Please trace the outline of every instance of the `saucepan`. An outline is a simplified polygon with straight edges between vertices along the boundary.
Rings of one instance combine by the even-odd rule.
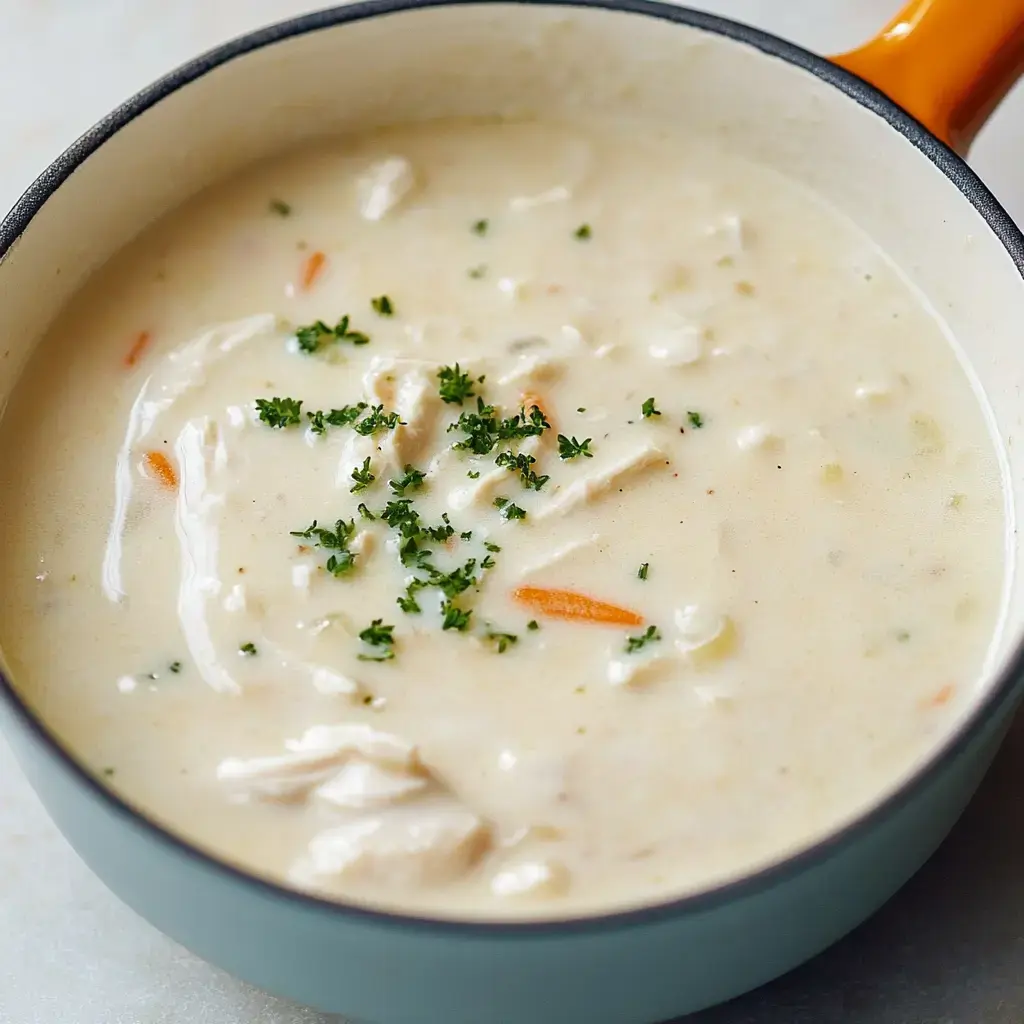
[[[976,131],[1021,71],[1024,60],[1024,0],[914,0],[872,43],[830,61],[749,27],[652,0],[543,0],[539,2],[372,0],[295,19],[253,33],[199,57],[136,95],[88,132],[44,172],[0,225],[0,408],[36,339],[85,276],[146,224],[211,181],[303,140],[365,125],[447,115],[523,115],[639,107],[805,183],[866,230],[892,257],[950,327],[986,393],[1007,458],[1012,503],[1024,499],[1021,395],[1024,391],[1024,237],[961,158]],[[1016,533],[1007,554],[1013,584],[994,676],[975,708],[923,766],[856,820],[825,840],[749,877],[673,902],[595,917],[537,923],[471,923],[383,913],[301,895],[254,877],[191,846],[112,793],[82,767],[23,700],[11,675],[0,676],[0,717],[17,758],[57,824],[85,861],[128,904],[181,944],[244,979],[307,1004],[365,1021],[629,1024],[662,1020],[732,997],[793,967],[848,932],[894,893],[941,842],[975,791],[1024,692],[1024,576]]]

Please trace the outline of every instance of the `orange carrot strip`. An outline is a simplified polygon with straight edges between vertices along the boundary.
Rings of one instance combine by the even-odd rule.
[[[128,368],[135,366],[148,346],[151,339],[151,334],[147,331],[141,331],[136,337],[132,345],[124,358],[124,363]]]
[[[643,617],[632,610],[594,599],[574,591],[530,586],[522,586],[513,590],[513,599],[536,613],[547,617],[623,626],[639,626],[644,622]]]
[[[145,465],[152,476],[165,486],[171,489],[176,489],[178,484],[177,474],[169,459],[160,451],[148,451],[145,456]]]
[[[945,684],[934,694],[923,702],[924,707],[929,708],[942,706],[948,703],[954,694],[954,688],[952,684]]]
[[[554,428],[554,422],[551,417],[547,408],[540,397],[534,393],[530,392],[526,392],[522,394],[520,399],[521,407],[524,411],[528,420],[533,407],[538,408],[550,425]]]
[[[315,282],[321,273],[326,263],[326,255],[321,251],[315,251],[305,260],[302,270],[302,280],[301,282],[303,290],[309,290]]]

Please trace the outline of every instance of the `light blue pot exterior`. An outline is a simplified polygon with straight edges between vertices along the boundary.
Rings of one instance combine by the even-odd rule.
[[[781,864],[708,893],[647,909],[583,920],[528,924],[472,924],[414,919],[320,901],[254,878],[197,851],[138,813],[86,772],[37,719],[0,669],[0,721],[21,764],[57,825],[87,864],[117,895],[158,928],[209,961],[250,982],[302,1003],[376,1024],[652,1024],[728,999],[783,973],[828,946],[876,910],[925,862],[956,821],[985,774],[1021,697],[1023,657],[1019,648],[961,729],[900,791],[831,838]],[[5,294],[4,255],[10,253],[38,214],[91,154],[111,143],[126,125],[177,91],[230,61],[307,33],[420,8],[452,6],[458,0],[374,0],[272,27],[206,55],[143,92],[85,137],[46,172],[0,227],[0,298]],[[962,162],[880,94],[811,54],[759,32],[691,11],[641,0],[578,0],[581,7],[614,9],[723,35],[812,73],[884,119],[948,177],[985,220],[1018,269],[1024,265],[1024,238]]]
[[[418,922],[339,909],[261,884],[194,854],[137,820],[68,768],[43,740],[8,712],[4,715],[6,732],[27,775],[54,820],[84,861],[129,906],[187,948],[239,977],[297,1001],[362,1021],[383,1024],[480,1024],[499,1020],[503,1024],[652,1024],[723,1001],[785,972],[841,937],[885,902],[920,866],[944,838],[977,788],[1009,724],[1012,709],[1008,703],[965,747],[908,800],[872,826],[833,843],[810,864],[794,864],[779,879],[735,894],[700,899],[675,911],[659,909],[565,927],[477,927]]]

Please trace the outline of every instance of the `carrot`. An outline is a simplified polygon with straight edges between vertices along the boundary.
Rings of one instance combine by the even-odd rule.
[[[148,346],[151,339],[151,334],[147,331],[141,331],[136,337],[133,343],[124,358],[124,365],[127,367],[134,367],[141,357]]]
[[[321,251],[315,251],[305,260],[302,270],[302,280],[301,282],[303,290],[309,290],[314,284],[324,268],[326,261],[326,255]]]
[[[144,462],[147,469],[152,476],[169,489],[176,489],[178,484],[177,474],[169,459],[160,451],[148,451],[145,456]]]
[[[528,420],[533,408],[537,408],[552,427],[554,427],[554,423],[542,399],[534,393],[530,392],[524,392],[520,398],[520,404]]]
[[[514,590],[512,596],[516,602],[525,606],[535,613],[549,617],[603,624],[627,626],[639,626],[644,622],[643,617],[634,611],[589,597],[574,591],[530,586],[521,586]]]
[[[945,684],[934,694],[923,702],[923,707],[928,708],[940,707],[948,703],[954,694],[954,686],[951,684]]]

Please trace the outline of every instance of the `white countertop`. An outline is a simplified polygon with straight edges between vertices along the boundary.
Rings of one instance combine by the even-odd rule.
[[[724,1008],[698,1015],[693,1024],[1006,1024],[1024,1020],[1024,838],[1015,786],[1024,775],[1024,733],[1017,727],[978,799],[953,837],[923,873],[867,927],[790,977]],[[329,1018],[267,996],[211,968],[166,939],[117,902],[82,865],[53,827],[0,740],[0,1024],[326,1024]],[[73,139],[130,94],[186,59],[241,32],[321,6],[298,0],[0,0],[0,207],[8,208],[37,173]],[[691,0],[692,5],[760,25],[820,52],[836,52],[868,36],[894,12],[901,0]],[[975,145],[971,161],[1010,212],[1024,222],[1024,89],[1015,91]]]

